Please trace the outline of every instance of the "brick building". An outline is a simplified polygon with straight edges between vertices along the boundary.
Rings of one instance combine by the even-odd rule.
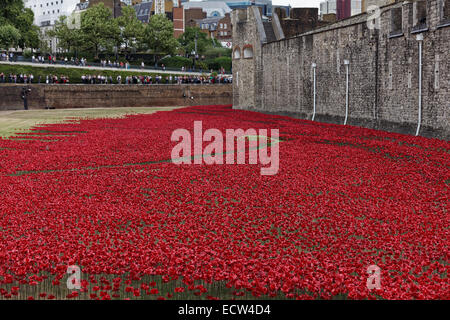
[[[217,39],[220,41],[231,41],[232,35],[231,19],[230,14],[226,13],[225,17],[213,17],[200,19],[195,21],[196,26],[200,27],[201,31],[207,34],[208,37]]]
[[[196,27],[198,26],[197,21],[199,20],[206,19],[207,17],[206,12],[205,12],[200,8],[193,8],[189,9],[184,9],[185,24],[185,28],[190,27]]]
[[[227,13],[226,15],[219,20],[218,24],[217,33],[216,32],[215,38],[216,38],[222,41],[231,41],[232,37],[232,35],[231,14]]]
[[[177,39],[185,30],[185,13],[183,8],[181,5],[181,0],[175,0],[178,1],[178,5],[173,7],[173,17],[174,31],[174,35]]]

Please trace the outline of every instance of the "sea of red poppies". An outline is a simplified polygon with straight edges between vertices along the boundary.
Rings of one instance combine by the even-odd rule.
[[[229,106],[197,106],[117,119],[74,120],[68,123],[39,126],[28,133],[0,140],[0,298],[12,297],[24,287],[51,280],[55,286],[63,286],[68,265],[79,265],[83,275],[110,274],[119,279],[101,287],[102,298],[121,297],[117,289],[124,273],[136,281],[147,275],[161,275],[165,283],[180,278],[197,296],[209,294],[204,286],[192,285],[200,280],[204,283],[223,282],[239,296],[244,290],[256,297],[272,297],[281,294],[287,298],[305,299],[343,297],[355,299],[450,299],[449,263],[450,223],[448,210],[450,175],[450,142],[354,127],[320,123],[233,109]],[[193,131],[193,122],[202,120],[204,129],[216,128],[224,132],[228,128],[280,129],[279,172],[272,176],[261,176],[260,165],[171,164],[171,151],[176,143],[169,140],[174,129],[183,128]],[[380,269],[381,288],[367,289],[367,267],[376,264]],[[140,287],[127,287],[127,291],[157,295],[159,290],[143,283]],[[83,288],[98,291],[100,285],[83,280]]]

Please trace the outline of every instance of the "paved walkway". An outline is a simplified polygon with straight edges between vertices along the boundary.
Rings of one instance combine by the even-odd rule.
[[[209,74],[209,72],[199,73],[201,72],[193,72],[166,70],[146,68],[142,69],[136,68],[130,69],[109,67],[93,66],[81,66],[57,64],[40,63],[24,62],[20,61],[16,62],[0,61],[0,64],[13,65],[23,65],[35,67],[42,67],[47,68],[45,67],[68,68],[84,69],[95,70],[106,70],[115,71],[130,72],[138,74],[149,73],[167,74],[180,75],[189,75],[200,76],[203,74]],[[224,76],[230,76],[230,74],[224,74]]]

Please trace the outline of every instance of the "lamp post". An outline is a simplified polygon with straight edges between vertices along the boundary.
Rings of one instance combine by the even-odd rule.
[[[313,110],[312,121],[314,121],[316,112],[316,67],[317,67],[316,63],[312,63],[313,73]]]
[[[346,107],[344,125],[346,125],[347,124],[349,108],[349,60],[345,59],[344,62],[345,67],[346,65]]]
[[[418,106],[418,122],[416,132],[416,136],[418,136],[419,135],[422,117],[422,56],[423,38],[423,34],[421,33],[416,36],[416,39],[419,43],[419,73],[418,94],[418,101],[419,99]]]
[[[196,32],[194,42],[195,42],[194,57],[194,71],[196,68],[197,52],[197,46],[198,32]]]

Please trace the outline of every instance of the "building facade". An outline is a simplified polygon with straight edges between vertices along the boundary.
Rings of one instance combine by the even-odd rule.
[[[183,3],[182,4],[183,8],[186,10],[193,8],[201,8],[205,13],[206,11],[207,18],[214,17],[224,17],[226,13],[231,13],[232,10],[230,8],[224,1],[191,1]]]
[[[222,43],[227,43],[232,41],[232,35],[231,18],[229,12],[223,17],[214,17],[206,18],[195,20],[195,24],[201,29],[201,31],[207,34],[209,38],[213,38],[217,40]]]
[[[332,14],[336,14],[337,20],[345,19],[358,14],[362,13],[362,5],[364,0],[327,0],[320,3],[320,17],[322,18],[326,15]]]
[[[328,0],[320,3],[320,15],[322,19],[323,15],[332,14],[336,14],[337,10],[336,0]]]
[[[70,16],[79,2],[79,0],[29,0],[24,2],[25,7],[29,8],[33,11],[34,15],[34,24],[41,27],[45,27],[53,25],[61,15]]]

